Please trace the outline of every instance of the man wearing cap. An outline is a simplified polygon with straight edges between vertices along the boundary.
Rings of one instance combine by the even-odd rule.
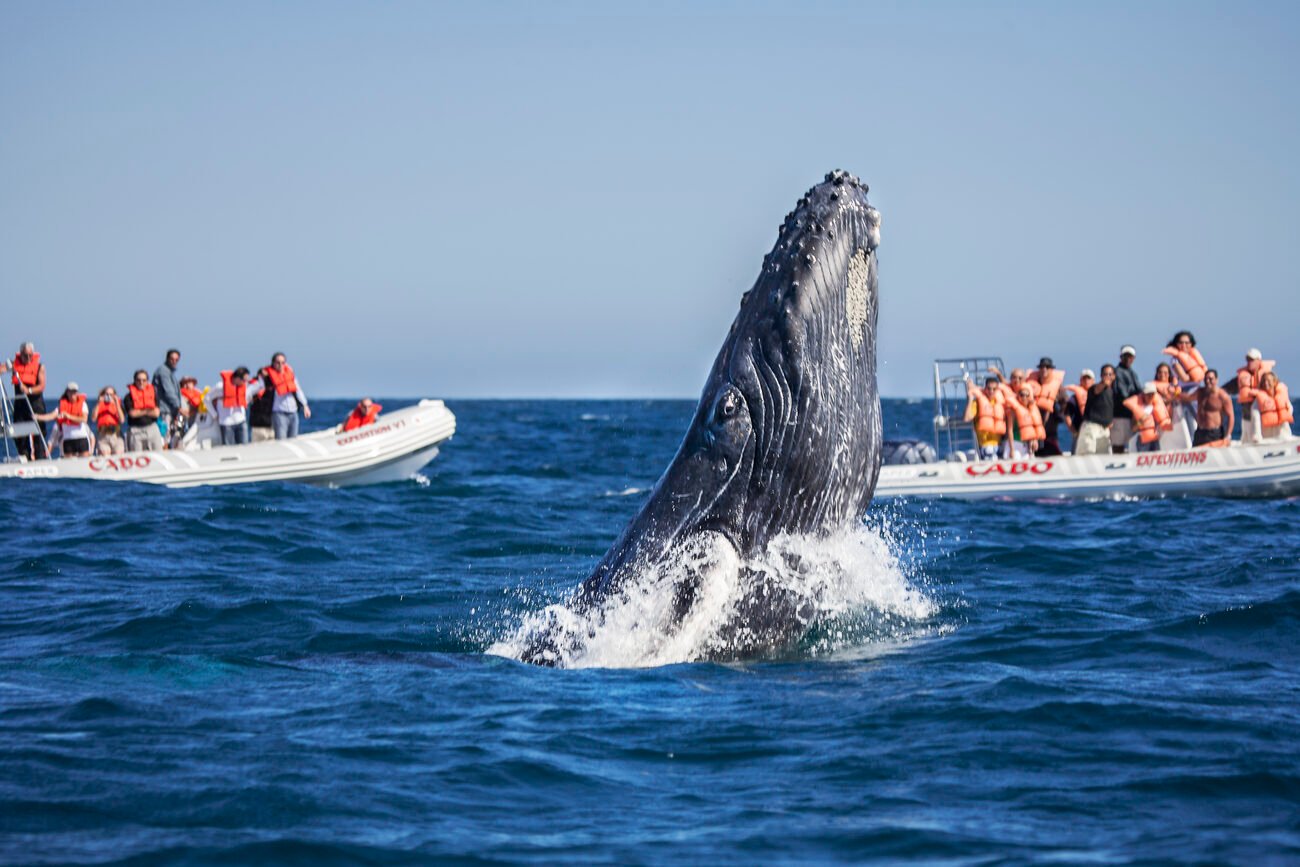
[[[43,397],[46,380],[46,370],[32,342],[24,342],[11,362],[0,362],[0,373],[12,370],[12,381],[15,391],[13,406],[13,422],[36,421],[38,414],[45,414],[46,409]],[[43,436],[29,436],[14,438],[18,453],[28,460],[48,457]]]
[[[61,443],[60,449],[62,457],[85,457],[90,455],[93,447],[93,435],[90,431],[88,406],[85,395],[81,394],[77,382],[69,382],[59,401],[59,409],[54,412],[38,414],[37,418],[42,421],[56,420]]]
[[[1106,454],[1110,452],[1110,440],[1108,432],[1114,420],[1115,401],[1113,388],[1116,376],[1114,367],[1108,364],[1101,367],[1101,380],[1088,388],[1082,423],[1074,448],[1074,455]]]
[[[1246,364],[1237,370],[1237,399],[1241,406],[1242,416],[1242,442],[1258,442],[1260,427],[1256,419],[1257,411],[1254,392],[1259,389],[1262,376],[1274,368],[1276,362],[1269,360],[1263,360],[1261,351],[1257,348],[1250,348],[1246,354]]]
[[[1125,399],[1142,393],[1142,384],[1132,367],[1136,354],[1134,347],[1126,344],[1120,348],[1120,364],[1115,370],[1114,395],[1114,419],[1110,429],[1111,452],[1118,454],[1125,453],[1127,441],[1132,434],[1132,414],[1124,404]]]
[[[165,444],[157,423],[161,412],[157,399],[156,391],[150,380],[148,372],[142,368],[134,373],[133,382],[129,385],[123,404],[127,416],[128,426],[127,446],[129,451],[159,451],[164,449]]]

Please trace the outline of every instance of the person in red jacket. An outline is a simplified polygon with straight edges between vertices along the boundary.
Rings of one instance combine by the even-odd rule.
[[[36,416],[47,412],[43,397],[46,381],[46,369],[32,342],[22,343],[13,360],[0,362],[0,373],[13,371],[11,379],[14,389],[13,422],[37,421]],[[19,455],[28,459],[40,459],[48,457],[45,437],[31,435],[14,438]]]
[[[382,410],[382,406],[376,403],[369,397],[364,397],[354,408],[343,425],[343,431],[350,431],[368,425],[373,424],[378,415]]]

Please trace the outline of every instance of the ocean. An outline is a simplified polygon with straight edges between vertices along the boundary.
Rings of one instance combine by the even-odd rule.
[[[788,540],[819,573],[817,624],[798,646],[774,658],[701,662],[703,631],[666,636],[648,606],[603,632],[569,669],[539,668],[516,661],[522,631],[579,585],[635,512],[674,453],[694,408],[690,401],[450,401],[459,433],[415,480],[339,491],[286,483],[193,490],[51,481],[0,484],[7,553],[0,568],[0,861],[5,864],[852,863],[1300,863],[1300,506],[1294,501],[918,502],[873,506],[862,527],[831,541]],[[885,401],[886,436],[926,436],[932,408],[927,402]],[[320,401],[310,429],[342,418],[348,404]]]

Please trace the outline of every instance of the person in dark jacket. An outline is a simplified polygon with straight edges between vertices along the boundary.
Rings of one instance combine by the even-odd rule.
[[[176,372],[181,356],[179,349],[168,349],[163,363],[159,365],[152,375],[152,384],[156,392],[160,417],[166,428],[170,429],[181,409],[181,395]],[[164,430],[162,434],[166,438],[168,431]]]
[[[1114,420],[1110,428],[1110,442],[1112,452],[1118,454],[1125,453],[1127,442],[1132,434],[1132,415],[1123,402],[1129,397],[1142,393],[1143,384],[1132,367],[1136,354],[1134,347],[1130,345],[1125,345],[1121,347],[1119,367],[1115,368],[1114,395]]]

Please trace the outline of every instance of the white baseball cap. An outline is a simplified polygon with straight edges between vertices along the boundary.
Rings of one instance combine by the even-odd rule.
[[[1097,379],[1093,369],[1086,368],[1081,371],[1081,378],[1085,377],[1093,379]]]
[[[1158,390],[1155,382],[1146,382],[1143,389],[1144,394],[1156,394]]]
[[[1260,350],[1256,348],[1252,348],[1247,351],[1246,356],[1247,360],[1262,360],[1262,354]]]
[[[79,391],[78,383],[74,381],[68,382],[65,391]]]
[[[1119,353],[1121,357],[1126,354],[1136,356],[1136,351],[1132,345],[1125,344],[1121,348]]]

